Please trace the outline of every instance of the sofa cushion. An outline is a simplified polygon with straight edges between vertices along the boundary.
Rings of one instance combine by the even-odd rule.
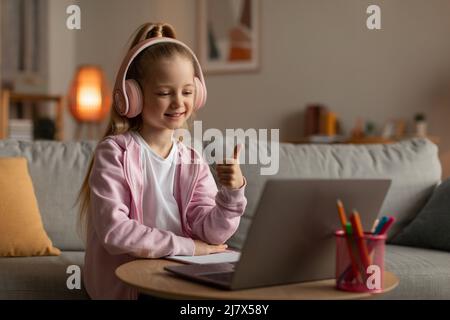
[[[81,289],[75,289],[69,290],[66,283],[68,278],[73,272],[67,274],[67,268],[72,265],[79,266],[82,272],[84,257],[84,252],[75,252],[63,251],[60,256],[25,257],[3,258],[0,259],[0,299],[87,299],[88,297],[81,280]]]
[[[399,278],[400,282],[396,289],[379,298],[384,299],[450,299],[450,267],[450,256],[449,252],[393,245],[386,245],[385,266],[386,270],[393,272]]]
[[[25,157],[28,162],[28,166],[45,229],[54,245],[62,250],[80,250],[84,248],[83,242],[78,235],[76,228],[77,224],[78,208],[75,204],[76,198],[87,170],[88,165],[95,148],[96,142],[73,142],[37,141],[28,142],[11,140],[0,140],[0,157]]]
[[[20,157],[13,158],[0,158],[0,256],[25,256],[56,255],[60,254],[60,250],[54,247],[44,229],[32,183],[27,166],[27,159]]]
[[[431,198],[413,221],[404,229],[400,233],[393,241],[395,244],[427,248],[450,251],[450,179],[448,179],[441,184],[440,184],[434,192]]]
[[[268,149],[264,153],[271,155],[271,143],[267,144],[253,140],[247,140],[240,156],[241,168],[247,180],[246,194],[248,202],[247,207],[238,230],[228,243],[237,248],[241,248],[249,227],[259,199],[266,181],[271,178],[324,178],[328,179],[351,178],[387,178],[392,179],[392,184],[378,215],[392,215],[396,217],[396,221],[389,234],[389,239],[393,238],[397,232],[410,223],[425,204],[441,177],[441,167],[438,156],[438,147],[426,139],[412,139],[393,144],[375,145],[357,145],[335,144],[331,145],[295,144],[280,143],[279,145],[274,144],[274,150],[279,147],[279,169],[276,175],[261,175],[261,168],[269,165],[253,164],[248,164],[249,150],[254,154],[261,154],[262,147]],[[211,163],[213,159],[206,153],[205,158]],[[215,173],[214,164],[211,164],[211,171]],[[227,146],[228,150],[232,150],[232,146]]]

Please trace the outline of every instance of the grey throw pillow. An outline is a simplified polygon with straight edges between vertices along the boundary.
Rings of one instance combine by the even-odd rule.
[[[393,239],[392,243],[402,245],[450,251],[450,178],[439,185],[433,193],[430,199],[414,220],[401,232]]]

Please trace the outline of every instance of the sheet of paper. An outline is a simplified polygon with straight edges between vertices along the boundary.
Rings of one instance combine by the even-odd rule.
[[[216,263],[233,262],[237,262],[240,257],[240,252],[229,250],[224,251],[226,252],[199,256],[170,256],[166,257],[166,259],[172,260],[189,264],[199,264]]]

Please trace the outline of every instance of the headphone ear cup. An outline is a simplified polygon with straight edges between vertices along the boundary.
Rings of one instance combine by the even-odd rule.
[[[125,85],[126,93],[128,98],[129,106],[128,111],[125,115],[126,117],[131,118],[132,118],[136,116],[142,112],[143,104],[143,96],[142,91],[139,84],[136,80],[132,79],[128,79],[125,81]]]
[[[120,115],[125,115],[127,111],[126,108],[127,108],[126,101],[124,97],[124,93],[121,90],[117,89],[116,89],[113,96],[114,100],[114,105],[117,111]]]
[[[203,107],[206,101],[206,89],[201,81],[198,77],[194,77],[195,93],[195,97],[194,108],[197,109]]]

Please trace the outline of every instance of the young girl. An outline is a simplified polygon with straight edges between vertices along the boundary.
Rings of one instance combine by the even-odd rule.
[[[235,147],[233,159],[217,167],[217,175],[222,187],[218,190],[208,165],[202,156],[173,137],[174,130],[181,127],[194,111],[204,104],[206,97],[206,90],[201,69],[196,57],[188,47],[175,39],[174,29],[169,25],[147,23],[140,28],[118,73],[113,95],[114,103],[109,129],[99,143],[80,192],[81,207],[80,216],[87,229],[84,281],[88,293],[92,299],[134,299],[138,297],[137,291],[119,280],[115,275],[115,269],[122,264],[137,258],[159,258],[171,255],[201,255],[225,251],[225,243],[236,230],[247,203],[244,193],[246,182],[237,163],[238,151]]]

